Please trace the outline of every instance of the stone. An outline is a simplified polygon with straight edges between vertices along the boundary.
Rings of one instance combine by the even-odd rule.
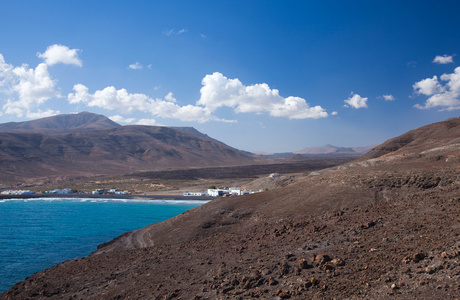
[[[416,263],[424,259],[425,257],[425,255],[423,253],[419,252],[414,254],[413,253],[412,260]]]
[[[345,263],[342,259],[338,258],[334,258],[336,259],[331,260],[331,263],[335,265],[336,266],[341,266],[345,265]]]
[[[270,286],[277,285],[278,283],[277,279],[276,281],[271,275],[270,277],[268,283]]]
[[[311,268],[311,265],[309,265],[307,260],[302,258],[303,259],[298,259],[298,265],[300,269],[306,269]]]
[[[319,254],[315,256],[315,262],[320,263],[318,264],[323,264],[331,260],[331,258],[326,254]]]

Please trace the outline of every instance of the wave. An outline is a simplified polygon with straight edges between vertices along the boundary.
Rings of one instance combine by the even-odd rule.
[[[4,199],[0,200],[0,203],[11,202],[31,202],[35,201],[48,202],[58,201],[63,202],[80,202],[103,203],[141,203],[154,204],[177,205],[181,205],[204,204],[210,201],[208,200],[177,200],[149,199],[128,199],[106,198],[63,198],[41,197],[36,198],[30,198],[24,199],[20,198]]]

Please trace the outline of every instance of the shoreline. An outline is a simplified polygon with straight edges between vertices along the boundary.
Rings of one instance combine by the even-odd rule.
[[[111,194],[104,195],[96,194],[98,195],[90,194],[27,194],[23,195],[0,195],[0,200],[13,199],[23,199],[46,198],[82,198],[105,199],[140,199],[149,200],[147,199],[156,200],[179,200],[202,201],[209,201],[214,199],[217,197],[205,196],[192,196],[170,195],[135,195],[125,194],[121,195]]]

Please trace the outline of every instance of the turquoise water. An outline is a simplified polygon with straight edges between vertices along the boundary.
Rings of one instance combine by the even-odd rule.
[[[45,198],[30,200],[0,200],[0,293],[4,292],[16,283],[35,273],[67,260],[85,256],[96,250],[97,245],[110,240],[128,231],[141,228],[151,223],[163,221],[194,207],[202,205],[204,201],[139,200],[89,199],[81,199]]]

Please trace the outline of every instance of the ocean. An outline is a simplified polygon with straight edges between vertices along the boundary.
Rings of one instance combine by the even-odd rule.
[[[16,283],[35,273],[70,259],[86,256],[96,250],[97,245],[108,241],[126,232],[144,227],[149,224],[166,220],[187,210],[203,204],[207,201],[112,199],[38,198],[29,199],[0,200],[0,293],[6,291]]]

